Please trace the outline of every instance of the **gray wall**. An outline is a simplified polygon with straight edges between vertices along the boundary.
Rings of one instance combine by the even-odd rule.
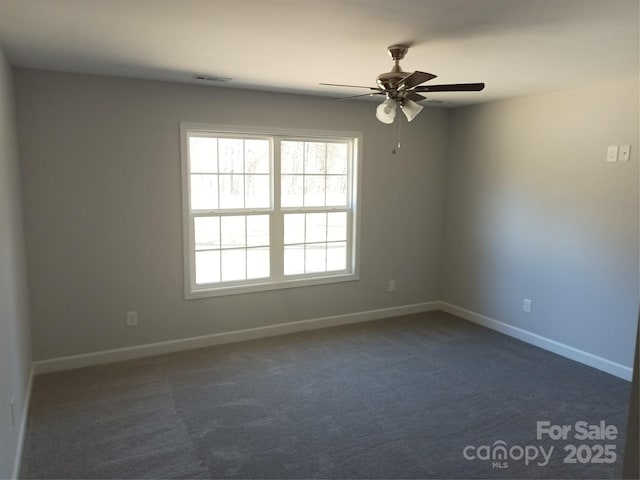
[[[403,148],[396,157],[390,153],[393,129],[377,122],[373,114],[375,104],[366,102],[334,102],[322,98],[18,69],[15,78],[29,265],[34,354],[37,360],[286,322],[436,300],[442,300],[625,365],[631,365],[638,299],[638,79],[452,110],[425,109],[403,133]],[[179,121],[334,130],[362,130],[364,137],[361,281],[187,301],[183,297],[179,137]],[[607,145],[632,144],[631,163],[605,163]],[[134,309],[140,312],[140,327],[124,328],[125,311]],[[522,298],[533,299],[533,313],[522,313]],[[387,280],[396,279],[399,291],[387,293]]]
[[[448,144],[448,110],[426,108],[403,133],[403,147],[398,155],[391,155],[393,128],[379,123],[374,117],[375,102],[336,102],[321,98],[18,69],[16,75],[19,134],[24,190],[34,351],[36,360],[267,325],[436,300],[440,298],[440,287],[445,163]],[[361,280],[353,282],[187,301],[183,299],[183,283],[179,139],[179,121],[334,130],[355,130],[364,132],[363,199],[361,239]],[[126,310],[139,310],[140,327],[126,329],[124,323]],[[397,280],[397,292],[387,293],[387,280]]]
[[[638,109],[638,77],[604,85],[527,97],[459,109],[453,111],[446,205],[445,266],[443,278],[443,299],[458,306],[625,365],[632,365],[639,289],[638,226],[638,167],[640,160]],[[628,163],[605,163],[607,145],[632,144],[632,161]],[[523,297],[533,299],[532,313],[522,312]]]
[[[11,69],[0,49],[0,478],[10,478],[12,474],[13,464],[18,446],[20,426],[25,412],[25,405],[31,365],[31,353],[23,230],[18,159],[16,145],[15,122]],[[15,422],[11,418],[11,397],[15,400],[14,412]]]

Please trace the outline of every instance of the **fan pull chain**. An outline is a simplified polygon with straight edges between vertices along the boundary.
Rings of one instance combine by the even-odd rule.
[[[392,149],[392,153],[395,154],[397,153],[397,150],[399,150],[401,146],[400,138],[401,128],[401,120],[402,122],[401,116],[396,114],[395,121],[395,129],[394,148]]]

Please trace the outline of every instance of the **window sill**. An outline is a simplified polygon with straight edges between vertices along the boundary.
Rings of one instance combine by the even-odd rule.
[[[359,280],[359,275],[351,273],[308,278],[300,278],[278,281],[272,281],[261,283],[254,283],[238,285],[233,285],[217,287],[204,287],[185,292],[185,300],[243,294],[267,291],[335,283],[355,281]]]

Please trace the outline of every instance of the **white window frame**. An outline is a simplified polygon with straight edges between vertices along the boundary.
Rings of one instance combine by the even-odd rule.
[[[180,122],[183,220],[184,299],[192,299],[323,284],[359,280],[360,189],[362,170],[362,133],[349,131],[325,131],[235,126],[186,122]],[[271,275],[268,279],[246,280],[216,284],[197,285],[195,281],[195,249],[194,218],[208,212],[200,210],[191,210],[189,148],[189,135],[234,136],[241,138],[271,138],[271,207],[223,211],[214,209],[207,214],[213,215],[228,214],[268,214],[270,218],[270,243]],[[351,150],[350,154],[348,200],[348,207],[306,207],[296,208],[280,206],[280,142],[285,140],[330,142],[334,141],[347,142]],[[343,271],[334,271],[283,276],[284,252],[284,213],[309,213],[320,212],[347,211],[351,221],[347,236],[347,269]]]

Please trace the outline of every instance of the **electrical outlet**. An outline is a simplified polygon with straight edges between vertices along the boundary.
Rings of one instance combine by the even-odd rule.
[[[606,161],[609,162],[617,162],[618,158],[619,147],[616,145],[614,146],[609,146],[607,150],[607,156]]]
[[[523,312],[530,313],[531,311],[532,306],[532,302],[531,299],[525,299],[527,298],[523,299],[523,307],[522,305]]]
[[[396,290],[396,281],[394,280],[389,280],[388,283],[388,292],[395,292]]]
[[[138,315],[137,311],[130,311],[126,313],[126,327],[136,327],[138,324]]]

